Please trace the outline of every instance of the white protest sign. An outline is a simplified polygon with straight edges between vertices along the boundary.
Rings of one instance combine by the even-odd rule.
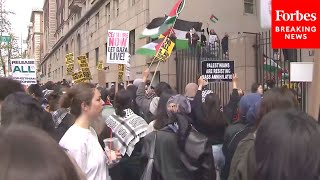
[[[12,77],[13,79],[21,82],[22,84],[27,85],[33,84],[37,84],[36,69],[35,59],[12,59],[11,62],[12,73]]]
[[[260,3],[260,24],[261,28],[266,29],[270,29],[271,27],[271,1],[273,0],[261,0]]]
[[[107,52],[107,63],[114,64],[127,64],[126,59],[126,55],[129,51],[129,31],[117,30],[109,30],[108,33]]]
[[[313,78],[314,63],[312,62],[290,62],[290,82],[312,82]]]

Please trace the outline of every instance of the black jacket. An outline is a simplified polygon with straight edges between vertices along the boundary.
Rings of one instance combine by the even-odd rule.
[[[162,130],[151,133],[144,138],[144,146],[142,151],[145,157],[150,152],[150,148],[153,140],[155,136],[154,133],[157,133],[155,148],[153,177],[152,180],[215,180],[216,178],[214,163],[211,146],[205,150],[197,161],[197,167],[194,167],[189,160],[183,161],[183,157],[188,157],[184,155],[186,155],[186,151],[182,151],[181,142],[186,142],[185,136],[186,137],[188,133],[183,133],[183,129],[184,125],[182,125],[176,133],[170,128],[166,127]],[[177,116],[179,122],[183,116]],[[196,170],[190,170],[191,165],[195,168]],[[183,122],[187,122],[188,120],[184,119]],[[185,146],[183,149],[188,147]],[[197,148],[196,146],[193,148]]]

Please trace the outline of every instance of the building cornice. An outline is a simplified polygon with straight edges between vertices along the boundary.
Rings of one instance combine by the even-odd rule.
[[[52,50],[47,54],[46,55],[43,59],[42,63],[41,64],[45,62],[62,44],[83,24],[90,18],[90,16],[94,14],[96,10],[100,8],[107,0],[98,0],[87,13],[82,17],[81,18],[67,33],[58,40],[52,48]]]

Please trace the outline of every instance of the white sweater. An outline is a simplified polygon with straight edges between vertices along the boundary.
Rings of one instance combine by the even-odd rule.
[[[71,126],[60,141],[59,144],[68,151],[68,152],[76,161],[79,166],[86,175],[88,180],[109,180],[111,179],[108,172],[107,162],[107,158],[105,154],[98,141],[97,135],[93,128],[87,129],[82,128],[76,125]]]

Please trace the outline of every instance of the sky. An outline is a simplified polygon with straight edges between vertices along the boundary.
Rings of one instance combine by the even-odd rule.
[[[40,8],[42,9],[44,1],[45,0],[5,0],[5,5],[4,9],[12,11],[16,14],[10,16],[10,20],[12,25],[13,31],[13,32],[19,39],[19,45],[21,41],[20,37],[22,36],[23,41],[27,38],[28,32],[27,26],[29,25],[30,21],[31,13],[33,8]],[[26,45],[27,44],[23,45],[23,49],[26,49]]]

